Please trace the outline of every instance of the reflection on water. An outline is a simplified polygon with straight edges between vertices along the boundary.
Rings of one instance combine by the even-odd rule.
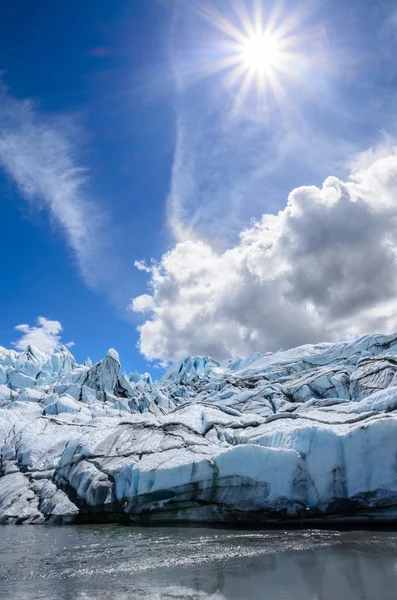
[[[397,595],[397,534],[393,532],[356,531],[352,532],[306,531],[262,531],[188,527],[133,527],[100,525],[68,527],[34,526],[1,526],[0,531],[0,597],[10,600],[95,600],[116,599],[181,600],[253,600],[267,598],[274,600],[346,600],[396,599]]]

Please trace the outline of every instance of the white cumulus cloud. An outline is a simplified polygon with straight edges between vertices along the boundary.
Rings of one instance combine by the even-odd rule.
[[[217,252],[208,242],[197,240],[182,241],[164,255],[159,263],[150,265],[150,293],[134,298],[131,309],[137,312],[147,311],[149,317],[140,327],[140,350],[148,359],[173,360],[188,354],[208,354],[219,359],[323,340],[334,340],[374,331],[388,332],[397,329],[397,147],[374,149],[360,155],[354,164],[349,179],[345,182],[335,177],[328,177],[321,187],[299,187],[290,193],[286,207],[276,215],[264,215],[261,220],[241,232],[238,243],[224,252]]]
[[[24,351],[28,345],[32,345],[40,350],[49,354],[53,354],[56,349],[61,345],[61,333],[63,329],[61,323],[56,320],[50,320],[44,317],[38,317],[37,322],[37,326],[30,326],[27,324],[16,325],[15,330],[21,332],[21,337],[16,341],[12,343],[17,350]],[[70,342],[64,345],[69,347],[73,346],[75,342]]]

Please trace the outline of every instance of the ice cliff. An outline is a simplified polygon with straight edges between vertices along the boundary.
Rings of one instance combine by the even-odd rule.
[[[397,335],[370,335],[351,342],[312,345],[220,363],[207,357],[189,357],[173,365],[161,379],[153,383],[149,375],[121,373],[118,353],[112,349],[98,364],[78,364],[65,346],[50,356],[30,347],[20,353],[0,347],[0,522],[68,522],[90,520],[175,521],[179,520],[272,522],[277,521],[316,522],[320,520],[397,520]]]

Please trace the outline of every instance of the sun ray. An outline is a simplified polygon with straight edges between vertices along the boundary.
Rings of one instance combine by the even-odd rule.
[[[249,12],[246,4],[238,0],[235,0],[232,6],[235,14],[240,22],[241,27],[244,39],[251,36],[255,33],[255,24]]]
[[[238,92],[235,98],[235,101],[233,109],[233,114],[239,113],[243,105],[244,104],[252,86],[253,80],[253,73],[249,71],[245,71],[242,83],[239,88]]]
[[[242,31],[223,15],[218,12],[215,8],[204,5],[198,5],[196,2],[191,8],[202,18],[221,32],[238,43],[243,43],[245,36]]]
[[[302,19],[311,12],[306,4],[286,13],[285,0],[275,0],[271,4],[262,0],[231,0],[227,6],[201,0],[191,0],[191,7],[205,22],[210,24],[220,35],[213,40],[212,55],[208,50],[201,52],[198,63],[194,63],[195,69],[191,77],[196,79],[204,75],[212,75],[225,71],[225,75],[222,79],[225,85],[232,90],[235,97],[235,111],[241,109],[252,93],[256,93],[258,106],[266,107],[272,95],[278,104],[287,102],[286,87],[289,81],[295,81],[304,70],[303,54],[299,50],[305,47],[305,32],[302,26]]]

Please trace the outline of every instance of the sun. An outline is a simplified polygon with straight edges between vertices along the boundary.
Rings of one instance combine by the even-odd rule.
[[[236,90],[235,101],[235,112],[239,112],[252,92],[256,90],[256,96],[259,101],[258,106],[262,106],[267,111],[267,100],[270,92],[279,105],[284,101],[284,82],[291,75],[294,53],[289,42],[281,29],[261,28],[255,23],[250,29],[237,36],[230,46],[230,54],[221,67],[226,73],[225,78],[227,85]]]
[[[230,3],[231,9],[220,11],[206,3],[200,3],[197,12],[216,32],[217,38],[213,46],[213,54],[209,48],[203,55],[202,72],[207,75],[222,74],[222,79],[227,87],[231,89],[234,100],[234,112],[239,112],[245,104],[251,109],[254,103],[246,101],[254,94],[257,100],[255,104],[261,112],[268,113],[272,97],[280,108],[288,103],[286,90],[289,81],[296,80],[300,73],[304,71],[305,58],[302,49],[305,45],[305,36],[299,12],[285,13],[282,9],[282,3],[275,3],[273,10],[269,10],[268,5],[264,0],[237,0]]]
[[[282,51],[281,46],[276,37],[262,33],[260,34],[254,34],[246,39],[246,40],[241,46],[241,61],[246,68],[256,74],[263,75],[269,74],[277,69],[282,59]]]

